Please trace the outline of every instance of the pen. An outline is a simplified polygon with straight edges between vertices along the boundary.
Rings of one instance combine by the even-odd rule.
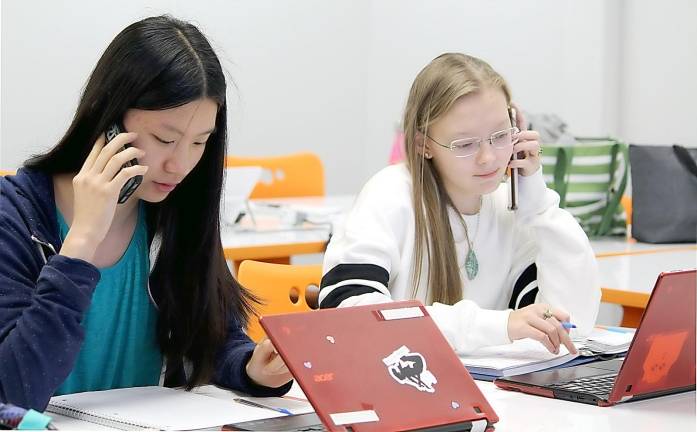
[[[568,329],[578,328],[577,327],[576,325],[569,322],[562,322],[561,324],[563,328]]]
[[[259,403],[244,399],[240,398],[234,398],[233,400],[238,403],[254,407],[267,409],[271,410],[288,415],[292,415],[294,414],[287,409],[278,407],[268,406]]]
[[[597,325],[596,327],[600,329],[606,330],[611,332],[622,333],[632,333],[635,331],[632,329],[628,329],[620,327],[609,326]]]

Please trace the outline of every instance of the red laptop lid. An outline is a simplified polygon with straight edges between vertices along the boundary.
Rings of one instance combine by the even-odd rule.
[[[469,421],[473,422],[473,431],[489,429],[499,419],[478,388],[421,303],[416,300],[392,303],[269,316],[263,317],[260,322],[326,427],[332,431],[343,431],[349,426],[356,431],[387,431],[408,430]]]
[[[648,394],[666,392],[695,385],[696,378],[695,347],[695,331],[696,321],[695,308],[697,285],[697,274],[695,270],[660,273],[630,348],[619,373],[609,400],[616,403],[633,397]]]

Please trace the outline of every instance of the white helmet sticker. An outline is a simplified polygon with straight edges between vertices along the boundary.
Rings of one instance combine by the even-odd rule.
[[[433,385],[437,383],[437,379],[427,368],[426,360],[420,353],[414,352],[410,352],[409,347],[402,346],[382,360],[387,367],[389,373],[398,383],[412,386],[416,388],[420,391],[434,393],[435,389]]]

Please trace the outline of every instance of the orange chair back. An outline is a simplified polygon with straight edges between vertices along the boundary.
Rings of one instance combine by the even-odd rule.
[[[259,322],[259,317],[264,316],[284,313],[305,312],[313,309],[308,302],[316,304],[316,299],[322,275],[322,265],[287,265],[245,260],[240,265],[238,275],[238,282],[260,299],[262,303],[256,307],[256,315],[251,317],[246,332],[253,341],[258,342],[266,336]]]
[[[265,169],[262,178],[251,194],[251,198],[277,198],[307,196],[325,196],[324,173],[322,163],[318,156],[312,153],[300,153],[290,155],[274,157],[249,157],[227,156],[226,167],[251,166],[260,166]]]
[[[632,221],[632,197],[631,197],[627,195],[622,195],[620,203],[624,209],[626,214],[626,220],[628,225],[631,225]]]
[[[13,175],[17,174],[16,173],[15,171],[7,170],[0,170],[0,176]]]

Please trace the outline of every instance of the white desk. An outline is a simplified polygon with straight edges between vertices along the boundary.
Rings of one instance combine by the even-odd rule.
[[[622,326],[637,327],[652,290],[659,274],[664,271],[697,268],[697,244],[655,244],[641,243],[631,239],[623,239],[609,238],[592,240],[591,245],[596,253],[603,296],[602,302],[620,304],[623,308]]]
[[[479,386],[501,419],[496,426],[496,431],[525,431],[546,432],[563,431],[594,432],[609,431],[616,432],[690,431],[695,431],[695,391],[686,393],[641,401],[627,403],[604,408],[583,404],[522,394],[498,389],[491,383],[478,381]]]
[[[676,270],[693,269],[697,267],[697,250],[666,250],[658,253],[630,255],[609,256],[597,259],[601,280],[601,286],[622,290],[650,294],[659,274],[665,271]]]
[[[671,252],[675,251],[696,250],[697,246],[693,243],[657,244],[645,243],[639,242],[633,239],[626,239],[622,237],[608,237],[606,238],[595,238],[590,241],[592,247],[598,258],[604,258],[619,255],[636,255]]]
[[[556,432],[560,431],[579,432],[622,432],[695,431],[695,392],[686,393],[647,400],[627,403],[606,408],[522,394],[498,389],[492,383],[477,381],[478,385],[501,419],[496,425],[496,431],[505,432]],[[57,415],[54,418],[54,423],[59,429],[80,430],[108,430],[105,427]],[[218,398],[224,398],[226,393],[218,389],[199,392]],[[302,395],[296,384],[290,394]],[[228,392],[230,399],[233,393]]]
[[[221,224],[221,239],[227,260],[240,261],[244,259],[265,259],[289,257],[293,255],[313,253],[320,253],[324,251],[331,231],[329,225],[322,225],[312,228],[277,230],[257,230],[243,231],[226,224]],[[283,208],[306,210],[316,209],[317,213],[334,212],[334,220],[339,219],[349,211],[356,196],[352,195],[336,195],[338,196],[270,199],[262,200],[253,200],[251,203],[254,208],[270,204],[277,205]]]

